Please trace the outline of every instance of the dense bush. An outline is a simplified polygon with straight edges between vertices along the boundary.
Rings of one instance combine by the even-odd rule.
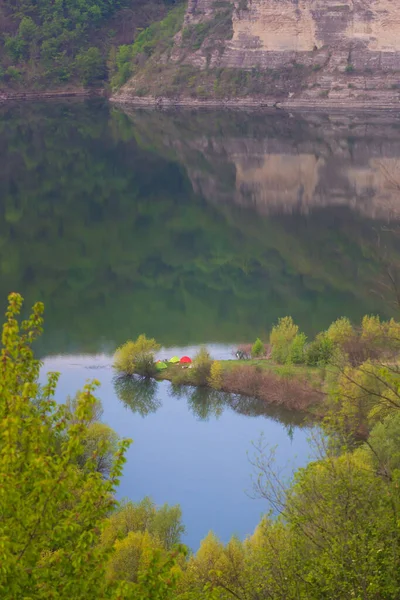
[[[309,366],[323,366],[329,364],[332,358],[334,351],[334,344],[332,340],[323,333],[321,333],[306,347],[304,355],[305,361]]]
[[[155,352],[159,350],[160,346],[155,339],[149,339],[143,334],[138,337],[136,341],[129,341],[119,347],[115,353],[113,366],[121,375],[132,375],[136,373],[145,377],[149,377],[155,374],[156,370],[154,359]]]

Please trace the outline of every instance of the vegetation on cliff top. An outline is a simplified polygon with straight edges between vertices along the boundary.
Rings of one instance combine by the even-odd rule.
[[[0,21],[1,25],[0,46],[0,89],[38,89],[64,85],[104,85],[112,75],[116,68],[116,54],[119,47],[132,42],[141,29],[163,18],[173,3],[168,0],[66,0],[62,3],[45,0],[38,2],[31,0],[18,0],[14,3],[0,2]]]

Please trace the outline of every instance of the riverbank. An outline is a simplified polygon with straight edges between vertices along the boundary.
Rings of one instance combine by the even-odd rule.
[[[199,109],[223,109],[282,111],[291,111],[308,112],[317,110],[323,112],[328,110],[338,113],[351,110],[355,113],[369,111],[392,111],[398,109],[399,99],[398,94],[392,94],[386,98],[373,98],[367,97],[362,99],[346,98],[294,98],[268,97],[200,98],[185,96],[178,97],[160,96],[138,96],[119,93],[110,96],[109,90],[105,87],[102,88],[81,88],[46,90],[10,91],[0,90],[0,103],[52,100],[76,98],[81,99],[104,98],[116,106],[138,108],[172,109],[176,108]]]
[[[268,358],[243,360],[223,360],[215,361],[218,365],[218,375],[214,377],[203,377],[196,368],[187,365],[166,363],[168,368],[158,371],[152,376],[156,380],[161,381],[165,380],[169,381],[174,385],[184,385],[196,387],[207,387],[216,391],[245,396],[254,398],[272,406],[279,406],[289,410],[302,411],[310,416],[317,418],[323,417],[326,411],[325,404],[325,383],[326,369],[322,367],[311,367],[304,365],[280,365]]]
[[[105,88],[85,88],[80,88],[45,90],[11,91],[0,90],[0,103],[26,101],[31,101],[54,100],[68,98],[78,98],[85,99],[92,98],[107,97],[107,92]]]
[[[340,111],[347,111],[361,112],[374,110],[379,111],[387,111],[398,110],[399,98],[397,94],[384,99],[367,97],[362,99],[342,98],[332,99],[326,98],[322,99],[292,98],[283,99],[279,97],[269,98],[256,98],[252,97],[238,98],[212,98],[202,99],[184,96],[180,97],[154,96],[137,96],[126,94],[117,94],[110,97],[109,101],[117,105],[128,106],[135,108],[157,108],[161,109],[176,108],[190,108],[245,109],[258,109],[302,111],[306,112],[317,110],[322,112],[327,110]]]

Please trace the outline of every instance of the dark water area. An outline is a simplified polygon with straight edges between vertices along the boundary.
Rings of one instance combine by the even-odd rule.
[[[310,453],[303,416],[269,410],[250,399],[222,397],[188,389],[177,395],[168,383],[120,388],[112,377],[112,354],[118,345],[143,332],[157,339],[169,353],[194,353],[200,344],[209,344],[214,357],[229,357],[235,344],[265,337],[277,318],[290,314],[309,337],[343,314],[357,322],[365,313],[394,314],[388,275],[396,277],[400,256],[397,222],[400,204],[400,115],[293,115],[282,113],[124,111],[100,102],[2,106],[0,110],[0,298],[4,308],[9,291],[21,291],[28,306],[39,299],[45,303],[46,330],[36,349],[44,361],[43,374],[52,369],[62,372],[57,398],[61,401],[93,376],[101,381],[99,395],[105,407],[104,418],[120,435],[134,438],[119,495],[138,500],[148,493],[158,502],[181,503],[190,546],[195,548],[210,528],[226,540],[235,532],[242,536],[251,532],[267,506],[246,496],[252,470],[246,454],[263,430],[271,445],[278,444],[278,464],[306,464]]]
[[[3,300],[10,290],[20,290],[30,304],[40,297],[45,303],[48,328],[39,350],[44,354],[64,352],[97,352],[110,349],[143,331],[167,345],[247,341],[264,334],[279,316],[290,314],[309,335],[322,329],[340,314],[356,319],[371,311],[388,314],[388,305],[370,290],[379,288],[383,252],[397,262],[400,248],[396,239],[388,239],[389,249],[377,246],[377,233],[395,215],[399,199],[400,171],[400,122],[335,124],[330,117],[291,117],[285,114],[250,115],[239,113],[164,113],[139,111],[129,115],[103,104],[50,104],[1,107],[0,296]]]

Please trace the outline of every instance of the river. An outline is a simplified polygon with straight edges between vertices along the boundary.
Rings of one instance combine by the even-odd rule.
[[[46,329],[35,350],[43,360],[42,379],[50,369],[61,373],[57,396],[60,402],[94,376],[101,384],[99,394],[104,406],[104,420],[121,435],[133,438],[118,496],[138,500],[149,494],[159,505],[165,502],[182,505],[186,542],[194,549],[211,528],[226,542],[233,533],[243,537],[252,531],[267,507],[263,501],[251,498],[251,467],[248,455],[262,431],[271,447],[277,445],[277,466],[305,464],[310,458],[309,433],[300,415],[272,411],[251,399],[218,397],[188,389],[178,395],[167,382],[122,388],[115,383],[111,357],[117,345],[144,332],[164,346],[163,355],[194,354],[201,344],[208,345],[214,358],[231,356],[236,344],[266,336],[279,316],[291,315],[309,337],[343,314],[357,322],[365,313],[392,314],[385,273],[399,264],[400,238],[394,233],[400,202],[400,120],[398,115],[294,115],[282,113],[124,111],[101,102],[69,102],[2,106],[0,114],[0,296],[4,308],[8,291],[21,291],[28,306],[38,299],[46,304]]]

